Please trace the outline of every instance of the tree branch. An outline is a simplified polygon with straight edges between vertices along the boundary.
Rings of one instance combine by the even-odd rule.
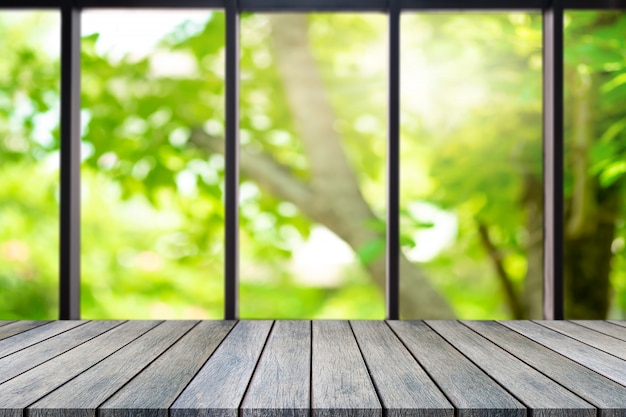
[[[240,168],[242,173],[268,192],[279,198],[290,202],[299,207],[301,211],[313,219],[317,215],[310,209],[315,199],[310,187],[295,177],[286,166],[277,161],[268,154],[253,152],[242,146],[240,157]],[[194,128],[188,141],[198,148],[204,150],[208,153],[224,153],[224,139],[209,135],[200,128]]]
[[[503,265],[502,260],[503,257],[492,241],[489,234],[487,226],[482,221],[476,220],[481,241],[481,242],[493,264],[496,271],[496,274],[505,292],[508,304],[515,320],[523,319],[524,314],[521,302],[513,286],[513,284]]]

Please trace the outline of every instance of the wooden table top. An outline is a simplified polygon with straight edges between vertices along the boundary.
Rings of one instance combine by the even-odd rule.
[[[568,416],[626,417],[626,321],[232,321],[0,321],[0,417],[79,416],[117,417],[126,416],[225,416],[236,417],[417,416],[450,417],[489,416],[549,417]]]

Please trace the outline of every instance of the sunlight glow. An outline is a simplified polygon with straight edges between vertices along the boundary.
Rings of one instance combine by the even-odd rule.
[[[82,20],[83,36],[95,33],[100,33],[96,47],[99,54],[106,54],[115,61],[121,59],[124,55],[129,54],[135,59],[143,58],[155,50],[158,43],[164,36],[174,30],[177,26],[186,21],[202,24],[210,17],[210,11],[183,10],[116,10],[87,10],[82,13]]]

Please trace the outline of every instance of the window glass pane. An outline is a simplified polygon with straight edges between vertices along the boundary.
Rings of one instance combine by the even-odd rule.
[[[27,12],[0,11],[0,20],[0,115],[0,319],[57,319],[58,313],[59,189],[59,169],[60,15],[56,12],[31,11]]]
[[[457,317],[467,319],[541,318],[542,276],[542,221],[541,17],[539,13],[455,13],[407,13],[402,15],[401,66],[401,262],[401,317],[408,319]]]
[[[360,14],[304,14],[250,15],[242,18],[241,107],[241,264],[240,311],[243,318],[384,318],[384,250],[386,111],[386,15]]]
[[[626,43],[624,36],[626,29],[626,15],[622,12],[575,11],[565,14],[565,66],[564,70],[565,106],[564,134],[565,146],[564,223],[564,293],[565,317],[572,319],[626,318],[626,272],[624,254],[626,234],[624,205],[626,164],[624,157],[626,150]]]
[[[223,91],[224,13],[206,10],[178,11],[99,10],[85,12],[83,16],[82,64],[82,119],[83,125],[82,172],[82,311],[85,318],[149,319],[218,318],[223,317],[223,126],[224,100]]]

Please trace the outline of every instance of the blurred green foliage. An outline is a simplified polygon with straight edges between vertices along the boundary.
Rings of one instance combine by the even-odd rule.
[[[164,37],[149,55],[114,58],[98,49],[99,35],[84,36],[82,46],[83,191],[82,200],[82,313],[85,318],[222,318],[223,305],[223,155],[193,139],[197,128],[214,141],[223,141],[224,97],[224,18],[221,12],[209,12],[204,25],[185,22]],[[539,14],[492,13],[484,14],[408,14],[403,17],[402,118],[402,247],[463,319],[512,318],[491,258],[478,236],[477,224],[486,224],[506,274],[521,299],[532,264],[533,233],[529,211],[530,178],[541,178],[541,22]],[[43,44],[49,34],[59,35],[58,15],[51,13],[12,14],[0,13],[0,40],[6,58],[0,61],[0,285],[1,319],[54,319],[58,311],[58,138],[59,76],[58,53]],[[300,279],[293,267],[294,258],[319,227],[297,207],[264,190],[244,174],[241,189],[242,317],[383,319],[384,305],[383,289],[376,286],[363,267],[384,254],[385,242],[381,238],[355,249],[352,261],[338,266],[331,281],[316,283]],[[385,212],[386,26],[384,15],[310,15],[310,45],[318,63],[336,118],[335,125],[364,197],[378,218],[364,226],[383,233]],[[626,90],[626,18],[587,12],[567,15],[566,72],[603,77],[591,90],[597,96],[588,176],[599,180],[600,187],[623,186],[625,130],[623,101]],[[312,176],[274,61],[268,19],[261,15],[247,15],[242,18],[241,97],[241,145],[290,167],[291,175],[306,181]],[[623,317],[626,310],[626,274],[624,268],[625,219],[622,207],[611,249],[611,317]],[[566,198],[574,194],[574,172],[566,171]],[[437,252],[425,257],[428,246],[441,244]],[[572,136],[572,119],[566,119],[566,133]],[[534,294],[526,303],[542,303]]]

